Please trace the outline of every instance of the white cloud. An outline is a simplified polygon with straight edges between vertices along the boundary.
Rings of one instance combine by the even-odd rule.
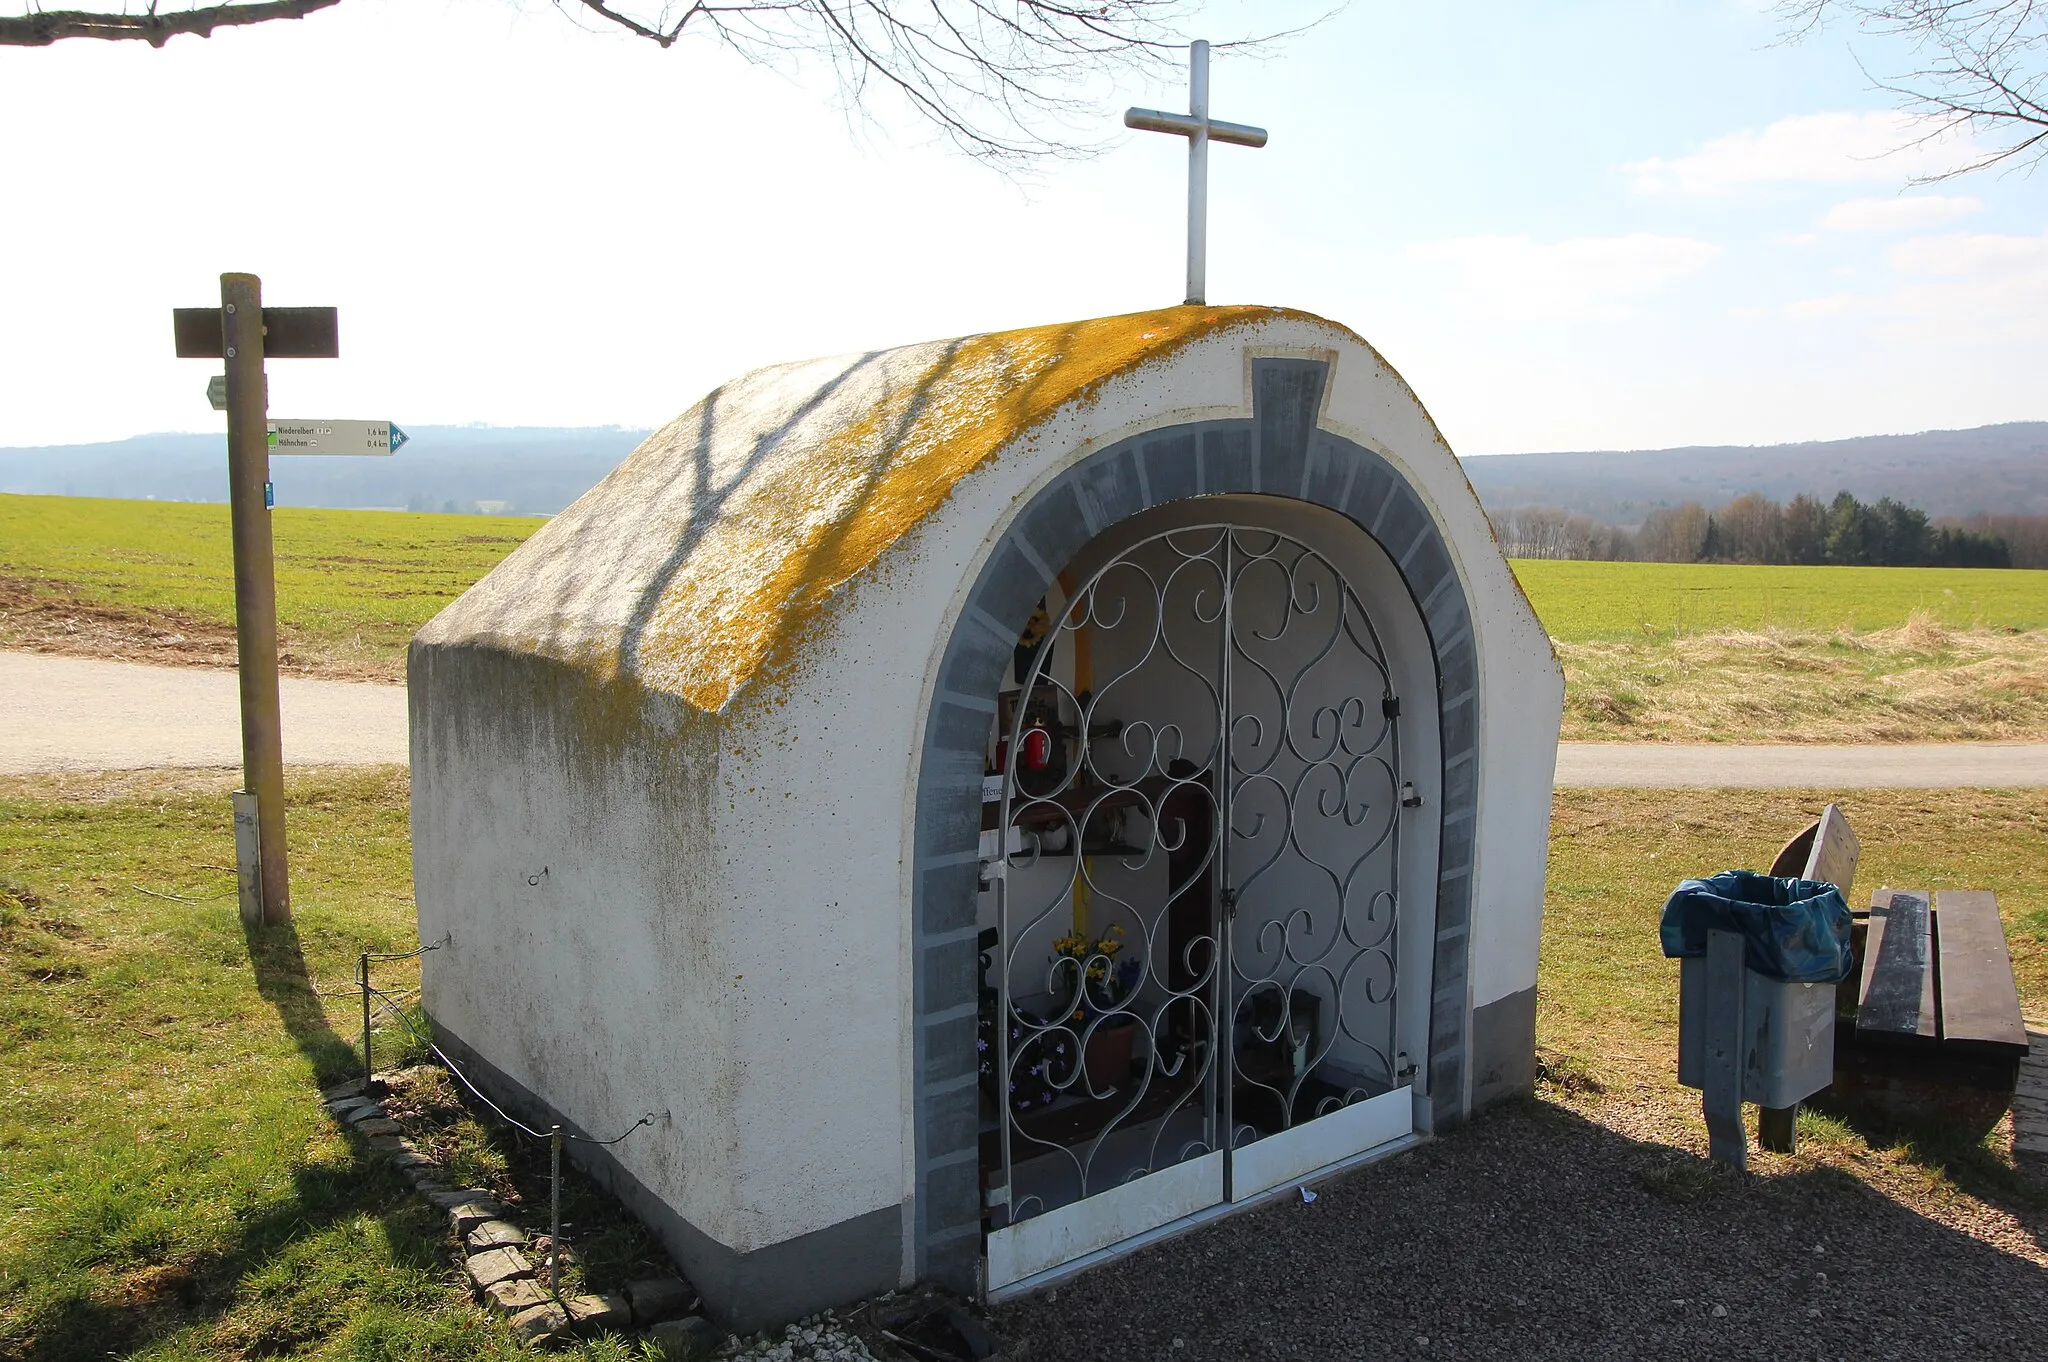
[[[1674,279],[1699,271],[1723,252],[1718,245],[1691,238],[1638,233],[1623,236],[1575,238],[1544,244],[1519,236],[1476,236],[1415,245],[1410,250],[1411,259],[1460,270],[1464,287],[1481,309],[1498,315],[1532,317],[1571,317],[1625,310],[1627,303],[1655,292]]]
[[[1672,158],[1656,157],[1623,165],[1636,192],[1718,195],[1749,185],[1768,183],[1843,183],[1898,180],[1941,172],[1961,164],[1968,147],[1953,137],[1925,141],[1925,128],[1906,114],[1887,112],[1834,112],[1786,117],[1760,130],[1748,129],[1710,140],[1688,155]]]
[[[1992,275],[2015,279],[2048,274],[2048,231],[2038,236],[1957,233],[1908,239],[1895,245],[1890,252],[1891,264],[1902,273],[1943,276],[1975,276]]]
[[[1945,224],[1981,210],[1982,200],[1969,196],[1918,195],[1905,197],[1852,199],[1835,205],[1825,216],[1822,225],[1829,230],[1854,232],[1916,230]]]
[[[1842,315],[1854,312],[1862,308],[1869,301],[1856,295],[1837,294],[1794,301],[1783,309],[1786,315],[1798,318],[1807,318]]]
[[[1927,344],[2039,342],[2048,339],[2048,231],[2036,236],[1956,233],[1913,238],[1896,244],[1888,254],[1896,282],[1889,290],[1868,294],[1839,294],[1798,300],[1781,310],[1796,319],[1856,318],[1879,327],[1886,334]]]

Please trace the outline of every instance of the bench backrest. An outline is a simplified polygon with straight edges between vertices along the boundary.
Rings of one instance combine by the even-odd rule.
[[[1860,851],[1859,841],[1839,807],[1831,802],[1824,809],[1819,819],[1787,842],[1774,861],[1768,873],[1781,877],[1794,877],[1834,884],[1840,891],[1845,902],[1853,907],[1852,887]]]

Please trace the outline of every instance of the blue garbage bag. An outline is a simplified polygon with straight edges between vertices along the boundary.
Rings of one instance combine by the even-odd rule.
[[[1671,894],[1663,910],[1660,927],[1661,947],[1666,958],[1704,957],[1709,929],[1733,931],[1744,937],[1746,967],[1768,977],[1789,982],[1834,983],[1847,976],[1852,966],[1850,913],[1837,887],[1828,883],[1731,870],[1703,879],[1687,879]]]

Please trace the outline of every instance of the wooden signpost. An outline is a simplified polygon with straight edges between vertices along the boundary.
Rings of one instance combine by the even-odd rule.
[[[265,358],[338,358],[338,313],[334,307],[265,308],[256,275],[222,274],[220,307],[173,310],[177,357],[224,359],[226,372],[209,383],[209,397],[226,412],[236,599],[236,630],[245,780],[235,802],[242,917],[248,924],[276,925],[290,920],[284,805],[269,458],[272,453],[392,454],[407,437],[389,422],[269,420]]]

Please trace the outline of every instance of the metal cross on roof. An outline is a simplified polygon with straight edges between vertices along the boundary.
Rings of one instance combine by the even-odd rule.
[[[1123,119],[1126,127],[1181,135],[1189,140],[1189,192],[1187,238],[1187,304],[1205,303],[1206,223],[1208,144],[1212,140],[1257,148],[1266,145],[1268,135],[1264,129],[1210,119],[1208,109],[1208,42],[1198,39],[1191,44],[1190,81],[1190,110],[1186,115],[1138,108],[1128,109]]]

